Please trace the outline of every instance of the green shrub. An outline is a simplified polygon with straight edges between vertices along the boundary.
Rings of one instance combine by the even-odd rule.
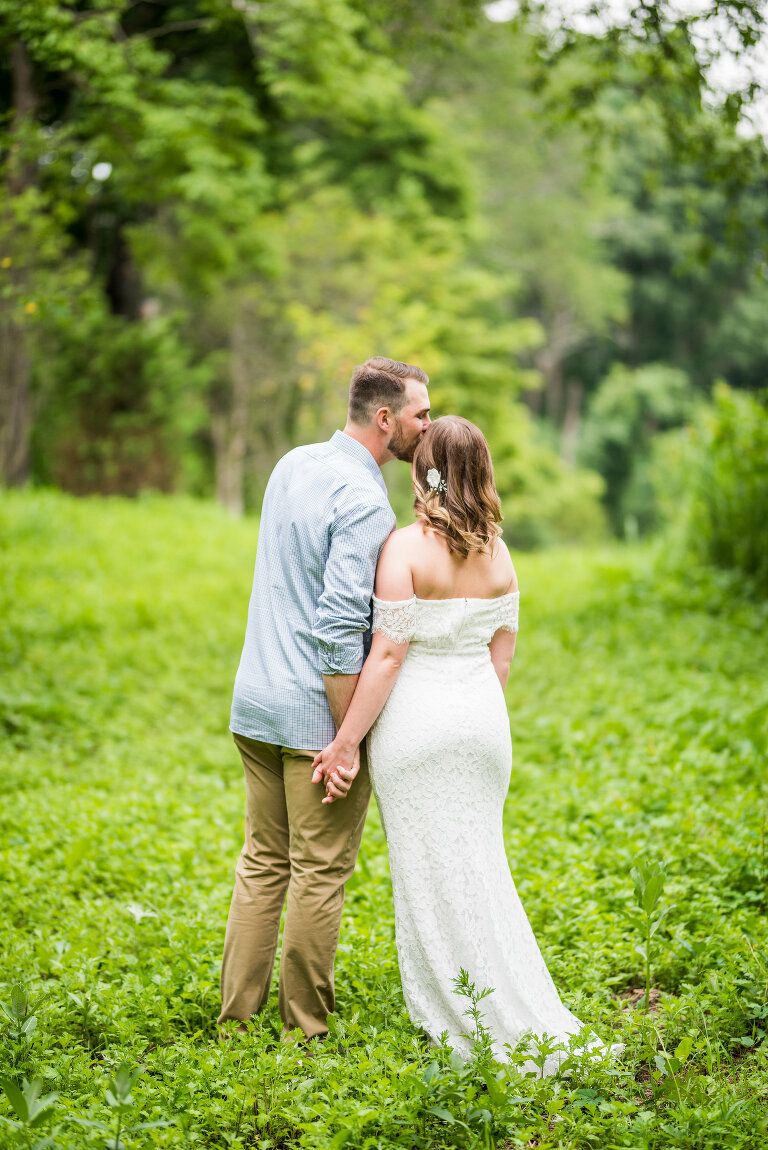
[[[690,483],[690,505],[687,534],[689,547],[699,560],[720,568],[736,571],[745,576],[759,594],[768,595],[768,414],[767,393],[760,397],[732,390],[723,383],[715,388],[713,407],[708,410],[694,434]]]
[[[206,363],[192,363],[175,318],[156,316],[132,322],[93,307],[74,320],[70,317],[47,333],[51,352],[37,372],[36,384],[39,418],[33,432],[33,474],[37,482],[53,484],[80,495],[98,493],[134,496],[143,490],[206,492],[205,464],[201,461],[196,438],[207,420],[202,396],[209,376]]]

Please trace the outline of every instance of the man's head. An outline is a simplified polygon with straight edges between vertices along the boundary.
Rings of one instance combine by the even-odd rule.
[[[380,447],[381,463],[392,457],[411,462],[416,447],[429,422],[428,375],[418,367],[377,355],[354,369],[350,385],[348,423],[361,431],[367,430],[376,434]]]

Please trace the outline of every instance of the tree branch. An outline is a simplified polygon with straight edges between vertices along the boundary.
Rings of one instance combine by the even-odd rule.
[[[140,40],[151,39],[168,34],[181,31],[185,31],[212,25],[216,21],[211,17],[205,17],[171,23],[131,37],[134,40]]]

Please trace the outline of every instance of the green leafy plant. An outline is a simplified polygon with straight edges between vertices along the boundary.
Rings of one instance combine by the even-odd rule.
[[[31,1150],[43,1150],[57,1146],[54,1137],[47,1137],[34,1142],[33,1132],[50,1116],[58,1098],[57,1092],[41,1096],[42,1079],[34,1079],[31,1083],[24,1078],[21,1087],[10,1078],[0,1078],[0,1085],[15,1113],[18,1121],[0,1115],[0,1120],[16,1132],[17,1140],[21,1140]]]
[[[455,993],[469,1000],[469,1005],[463,1013],[472,1020],[472,1033],[466,1036],[473,1040],[473,1056],[477,1062],[483,1062],[493,1058],[493,1052],[492,1047],[493,1037],[483,1020],[483,1015],[479,1005],[481,1001],[493,993],[493,988],[488,987],[478,990],[474,982],[470,981],[468,972],[461,967],[459,975],[454,978]]]
[[[526,625],[510,687],[516,772],[502,827],[512,873],[548,967],[566,1006],[600,1035],[627,1044],[616,1061],[567,1052],[559,1074],[542,1076],[525,1049],[488,1062],[433,1046],[407,1016],[399,977],[386,841],[375,805],[371,805],[359,866],[347,890],[337,963],[337,1004],[328,1039],[303,1046],[283,1042],[276,994],[243,1035],[217,1042],[218,979],[231,864],[242,844],[239,768],[225,732],[231,677],[242,643],[242,615],[232,604],[248,602],[256,532],[254,521],[236,522],[212,505],[183,499],[82,500],[33,489],[0,496],[0,858],[3,935],[0,999],[10,1007],[12,983],[23,982],[39,1022],[30,1042],[11,1042],[8,1016],[0,1010],[0,1076],[41,1080],[61,1096],[51,1118],[32,1131],[32,1141],[54,1135],[61,1150],[114,1148],[118,1115],[103,1092],[121,1062],[147,1071],[131,1090],[135,1104],[121,1116],[119,1150],[172,1146],[307,1150],[422,1150],[558,1144],[562,1147],[708,1146],[746,1150],[768,1143],[764,1091],[768,933],[762,908],[762,783],[766,725],[763,606],[729,592],[728,610],[713,610],[705,575],[690,570],[684,583],[658,572],[647,545],[515,556],[527,597]],[[652,983],[668,990],[650,1017],[624,1008],[626,973],[644,968],[634,949],[645,936],[630,877],[629,842],[662,843],[675,834],[675,894],[686,906],[651,939]],[[25,1133],[0,1121],[0,1146],[28,1149]],[[131,1131],[134,1122],[173,1119],[175,1128]],[[492,1035],[491,997],[474,1002]],[[674,1060],[686,1034],[695,1044],[678,1071]],[[44,856],[36,847],[40,822],[51,828]],[[151,906],[159,916],[137,922],[130,908]],[[1,1090],[0,1114],[21,1121]],[[652,1079],[639,1090],[635,1072],[647,1065]],[[669,876],[654,914],[671,900]],[[50,994],[44,1008],[34,1009],[42,985]],[[74,1122],[74,1115],[104,1124],[90,1128]],[[637,922],[619,917],[626,902]]]
[[[643,940],[636,948],[644,963],[644,973],[645,991],[643,999],[644,1011],[648,1012],[650,1000],[652,958],[652,943],[660,928],[669,908],[657,909],[664,888],[665,870],[663,863],[646,859],[640,859],[630,872],[634,887],[635,898],[640,914],[631,915],[630,920],[638,928]]]
[[[19,983],[14,983],[11,988],[10,1000],[6,1002],[0,1000],[0,1008],[8,1023],[8,1037],[14,1045],[28,1048],[38,1027],[38,1018],[34,1012],[45,1000],[46,996],[42,996],[32,1003],[25,988]]]
[[[768,393],[754,395],[735,392],[722,383],[715,388],[713,403],[695,434],[692,464],[689,468],[691,488],[691,511],[688,531],[690,548],[697,557],[717,567],[739,572],[762,597],[768,596],[768,521],[764,513],[768,500]]]
[[[660,1076],[662,1081],[662,1091],[669,1097],[676,1096],[678,1102],[683,1101],[678,1076],[689,1058],[693,1049],[694,1043],[690,1036],[685,1035],[676,1046],[672,1055],[668,1053],[661,1036],[657,1030],[656,1034],[662,1049],[662,1053],[657,1053],[654,1057],[654,1062],[656,1069],[654,1076]]]
[[[132,1070],[128,1064],[122,1063],[118,1068],[113,1079],[109,1080],[105,1089],[105,1102],[114,1114],[114,1128],[97,1121],[78,1118],[73,1119],[80,1125],[100,1131],[104,1136],[104,1145],[110,1150],[120,1150],[121,1139],[140,1131],[172,1125],[172,1120],[162,1120],[125,1125],[125,1119],[135,1105],[132,1090],[135,1083],[143,1072],[144,1068],[140,1065]]]

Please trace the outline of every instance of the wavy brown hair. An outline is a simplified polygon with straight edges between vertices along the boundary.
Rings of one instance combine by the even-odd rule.
[[[476,425],[458,416],[445,416],[436,420],[430,425],[416,448],[412,465],[416,518],[445,539],[451,552],[466,557],[473,552],[482,552],[491,548],[501,533],[501,507],[494,480],[491,456],[485,437]],[[431,489],[427,481],[427,473],[433,469],[438,471],[445,486],[445,491]]]

